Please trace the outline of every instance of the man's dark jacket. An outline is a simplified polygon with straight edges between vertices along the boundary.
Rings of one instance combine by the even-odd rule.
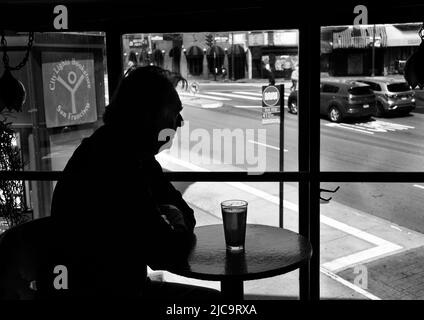
[[[145,290],[146,274],[146,264],[154,268],[173,265],[183,260],[190,248],[195,222],[193,211],[182,198],[180,194],[165,177],[161,167],[150,150],[141,142],[137,145],[127,139],[124,132],[119,132],[105,125],[99,128],[91,137],[84,139],[71,158],[64,169],[63,176],[56,185],[53,196],[51,214],[58,224],[57,231],[60,243],[63,242],[64,260],[68,264],[69,280],[69,292],[77,296],[139,296]],[[162,218],[159,208],[159,204],[172,204],[183,212],[187,229],[175,228]]]

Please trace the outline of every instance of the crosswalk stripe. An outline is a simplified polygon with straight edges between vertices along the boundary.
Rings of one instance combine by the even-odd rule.
[[[245,99],[249,100],[260,101],[262,100],[262,98],[256,97],[246,96],[234,94],[218,92],[205,92],[208,94],[216,95],[220,96],[229,97]]]
[[[232,93],[239,94],[250,95],[258,97],[262,97],[262,94],[260,93],[255,92],[239,91],[235,91]],[[291,94],[288,92],[284,92],[284,96],[287,97]]]
[[[196,97],[200,98],[204,98],[213,100],[224,101],[229,101],[232,99],[221,97],[213,96],[201,94],[192,95],[192,94],[180,92],[179,95],[185,97],[189,97],[196,98]]]
[[[262,106],[252,105],[233,105],[233,107],[238,108],[262,108]]]
[[[262,108],[262,106],[252,105],[231,105],[232,107],[239,108]],[[283,107],[286,109],[289,107],[285,106]]]
[[[280,148],[275,146],[270,145],[258,142],[259,141],[252,140],[248,140],[249,143],[255,144],[263,146],[276,150],[280,150]],[[284,152],[288,152],[288,150],[286,149],[284,149]]]
[[[179,92],[179,95],[182,97],[198,98],[202,98],[221,101],[228,101],[233,100],[225,97],[230,97],[246,99],[248,100],[261,101],[262,99],[262,95],[258,93],[251,93],[239,91],[237,91],[238,94],[234,94],[218,92],[207,92],[207,94],[196,94],[194,95],[189,93],[183,92]],[[285,93],[284,95],[284,99],[287,100],[289,93]],[[244,96],[240,94],[249,94],[253,96]],[[221,96],[226,96],[224,97]]]
[[[235,91],[232,93],[239,94],[250,95],[258,97],[262,97],[262,94],[260,93],[255,92],[239,91]]]
[[[354,126],[347,124],[329,123],[324,125],[331,127],[337,127],[346,129],[355,131],[364,133],[373,135],[375,133],[366,130],[362,130],[354,127]]]

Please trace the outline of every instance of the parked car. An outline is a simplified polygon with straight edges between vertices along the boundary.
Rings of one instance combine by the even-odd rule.
[[[362,79],[357,80],[370,86],[376,96],[376,109],[375,116],[381,116],[396,113],[407,114],[416,108],[415,97],[415,93],[406,82],[393,79]]]
[[[370,118],[375,112],[375,95],[369,85],[351,80],[327,80],[321,81],[320,90],[320,111],[321,115],[326,115],[333,122],[340,122],[346,118],[359,117]]]
[[[375,95],[369,85],[351,80],[326,80],[321,82],[320,91],[320,114],[327,116],[332,122],[340,122],[345,119],[351,117],[371,117],[375,112],[376,104]],[[287,100],[288,113],[298,114],[298,91],[294,90],[290,94]]]
[[[292,90],[287,100],[288,112],[293,114],[297,114],[298,110],[297,105],[298,97],[297,99],[298,94],[298,90]]]

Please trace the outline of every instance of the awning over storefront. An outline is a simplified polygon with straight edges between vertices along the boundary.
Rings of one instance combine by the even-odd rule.
[[[189,56],[203,56],[203,52],[201,48],[197,46],[192,46],[188,49],[187,54]]]
[[[212,57],[215,53],[216,56],[220,56],[224,57],[225,55],[225,51],[219,46],[215,46],[217,45],[210,47],[207,51],[207,53],[206,53],[208,57]]]
[[[344,48],[366,48],[372,46],[374,31],[374,26],[349,26],[346,30],[339,32],[333,32],[333,49]],[[375,25],[375,47],[387,47],[387,38],[386,29],[384,25]]]
[[[417,46],[421,44],[421,39],[418,33],[419,26],[416,27],[416,30],[413,29],[409,30],[400,30],[402,29],[392,25],[386,25],[387,41],[387,47],[412,46]]]
[[[245,51],[243,47],[244,46],[238,45],[240,44],[235,44],[234,46],[234,50],[235,56],[245,56]],[[228,54],[231,55],[232,55],[232,52],[233,48],[231,45],[228,50]]]

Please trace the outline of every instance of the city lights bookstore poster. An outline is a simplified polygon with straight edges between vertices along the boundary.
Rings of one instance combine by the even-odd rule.
[[[96,96],[94,80],[94,60],[91,54],[79,55],[52,53],[42,53],[42,69],[43,83],[44,103],[46,122],[47,128],[75,125],[94,122],[97,120],[96,100]]]

